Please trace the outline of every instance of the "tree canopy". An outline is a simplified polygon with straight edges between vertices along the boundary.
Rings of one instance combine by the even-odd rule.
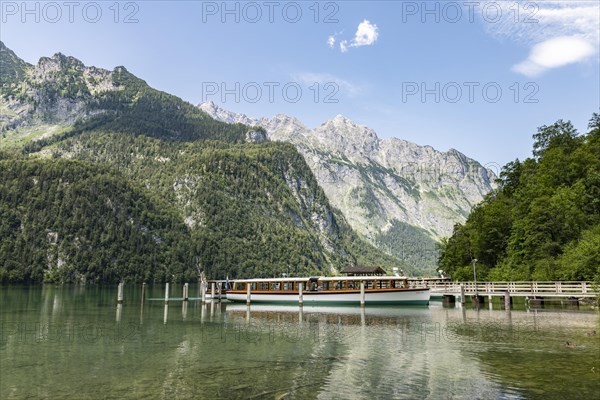
[[[444,241],[440,258],[440,267],[458,280],[469,280],[473,277],[471,262],[476,258],[478,277],[491,280],[596,280],[600,282],[600,116],[595,112],[588,125],[589,131],[580,135],[569,121],[558,120],[555,124],[540,127],[534,136],[533,157],[522,161],[516,160],[505,165],[500,175],[499,187],[475,207],[465,223],[456,225],[451,237]]]

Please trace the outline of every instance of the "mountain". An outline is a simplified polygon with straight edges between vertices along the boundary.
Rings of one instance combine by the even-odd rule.
[[[255,136],[249,128],[240,124],[230,125],[215,120],[188,103],[174,96],[154,89],[121,66],[117,67],[112,71],[94,67],[88,67],[75,58],[58,53],[51,57],[42,57],[34,67],[26,63],[0,42],[0,59],[2,63],[2,96],[0,127],[6,145],[12,144],[18,147],[36,142],[38,146],[47,143],[50,137],[65,134],[66,127],[71,135],[87,130],[102,129],[125,133],[135,133],[169,140],[223,140],[236,143],[245,142],[249,135]]]
[[[333,208],[304,159],[291,144],[267,141],[264,129],[218,121],[194,106],[174,96],[155,90],[121,66],[111,71],[85,66],[80,60],[60,54],[41,58],[36,65],[26,64],[1,43],[3,73],[0,100],[0,160],[3,175],[0,210],[5,217],[0,222],[2,256],[0,260],[1,281],[114,282],[121,280],[184,280],[204,269],[209,278],[234,278],[331,273],[352,265],[381,265],[389,271],[397,265],[410,274],[417,271],[368,244],[353,231],[341,213]]]
[[[432,273],[438,257],[437,241],[451,235],[454,224],[464,222],[473,207],[481,201],[495,186],[495,174],[454,149],[442,153],[429,146],[420,146],[398,138],[379,139],[375,131],[339,115],[313,129],[308,128],[297,119],[285,115],[256,119],[224,110],[212,102],[206,102],[199,105],[200,109],[217,119],[230,124],[242,124],[264,128],[270,140],[292,143],[304,157],[333,206],[341,210],[351,226],[364,238],[379,248],[411,265],[416,265]]]

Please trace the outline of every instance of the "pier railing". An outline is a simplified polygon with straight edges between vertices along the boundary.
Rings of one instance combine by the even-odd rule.
[[[497,296],[502,295],[507,291],[513,296],[548,297],[594,297],[599,295],[596,288],[589,282],[583,281],[527,281],[505,282],[478,282],[476,286],[474,282],[438,282],[416,281],[417,286],[426,286],[430,288],[432,293],[453,295],[460,294],[462,285],[465,295],[473,295],[477,294],[482,296],[491,295]]]

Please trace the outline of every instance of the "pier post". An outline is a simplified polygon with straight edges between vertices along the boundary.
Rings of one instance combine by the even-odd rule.
[[[511,306],[511,299],[509,290],[507,290],[505,291],[504,300],[504,306],[506,310],[510,310]]]
[[[456,299],[454,295],[443,295],[442,300],[442,304],[448,306],[449,306],[451,305],[453,308],[456,301]]]
[[[465,291],[464,284],[463,286],[461,283],[460,288],[461,304],[464,305],[465,303]]]
[[[123,282],[120,282],[118,286],[118,298],[117,302],[118,304],[122,304],[123,302]]]
[[[183,301],[182,304],[182,316],[183,320],[186,320],[187,318],[187,313],[188,303],[187,301]]]
[[[212,282],[211,285],[211,296],[212,302],[214,302],[216,298],[216,287],[215,282]]]
[[[568,308],[573,309],[579,309],[579,302],[577,298],[575,297],[568,297],[567,300],[567,304]]]
[[[183,301],[188,301],[188,283],[185,283],[183,287]]]
[[[363,306],[365,305],[365,283],[366,282],[362,281],[360,283],[360,291],[361,295],[360,300],[360,305]]]
[[[168,304],[169,298],[169,283],[167,282],[165,286],[165,304]]]
[[[141,301],[142,305],[144,304],[145,300],[145,296],[146,282],[142,283],[141,296]]]
[[[251,284],[249,281],[247,284],[247,294],[246,303],[249,304],[250,304],[251,300]]]
[[[301,282],[298,283],[299,293],[299,304],[302,305],[303,305],[303,283]]]
[[[540,297],[535,297],[531,299],[529,299],[529,306],[535,308],[543,308],[544,306],[544,298]]]
[[[201,301],[203,305],[206,301],[206,283],[203,281],[201,281],[200,285],[201,297]]]

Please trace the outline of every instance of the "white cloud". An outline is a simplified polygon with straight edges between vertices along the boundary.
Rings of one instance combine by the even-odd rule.
[[[335,36],[334,35],[330,35],[332,36],[329,36],[327,42],[329,47],[332,48],[334,47],[336,40]]]
[[[340,92],[350,97],[355,97],[362,93],[363,88],[350,82],[328,73],[322,73],[304,72],[291,75],[292,79],[297,82],[309,87],[317,83],[321,86],[322,90],[325,90],[324,85],[328,84],[335,84]]]
[[[342,53],[344,53],[348,51],[347,40],[344,40],[340,42],[340,49]]]
[[[533,78],[548,69],[555,68],[574,63],[584,60],[595,53],[594,47],[584,39],[580,37],[557,37],[537,44],[532,48],[529,57],[524,61],[512,67],[514,71]]]
[[[600,3],[596,2],[569,0],[543,1],[524,3],[490,1],[482,2],[474,15],[479,15],[486,28],[487,32],[498,39],[513,41],[527,46],[531,48],[528,58],[512,67],[513,71],[529,76],[536,76],[549,69],[558,68],[565,65],[584,61],[597,52],[600,45]],[[482,10],[487,3],[493,3],[497,6],[502,6],[502,18],[495,22],[485,20]],[[518,13],[515,4],[519,4]]]
[[[376,24],[372,24],[367,20],[363,20],[358,26],[357,30],[355,34],[355,38],[351,44],[352,47],[366,46],[371,45],[376,41],[379,35],[378,28]]]
[[[350,47],[357,47],[374,45],[379,36],[379,31],[377,25],[373,24],[369,21],[365,19],[358,26],[354,37],[351,41],[347,40],[341,40],[339,43],[340,50],[343,54],[348,51]],[[335,42],[335,38],[338,34],[336,33],[335,35],[329,36],[328,41],[329,47],[333,49]]]

